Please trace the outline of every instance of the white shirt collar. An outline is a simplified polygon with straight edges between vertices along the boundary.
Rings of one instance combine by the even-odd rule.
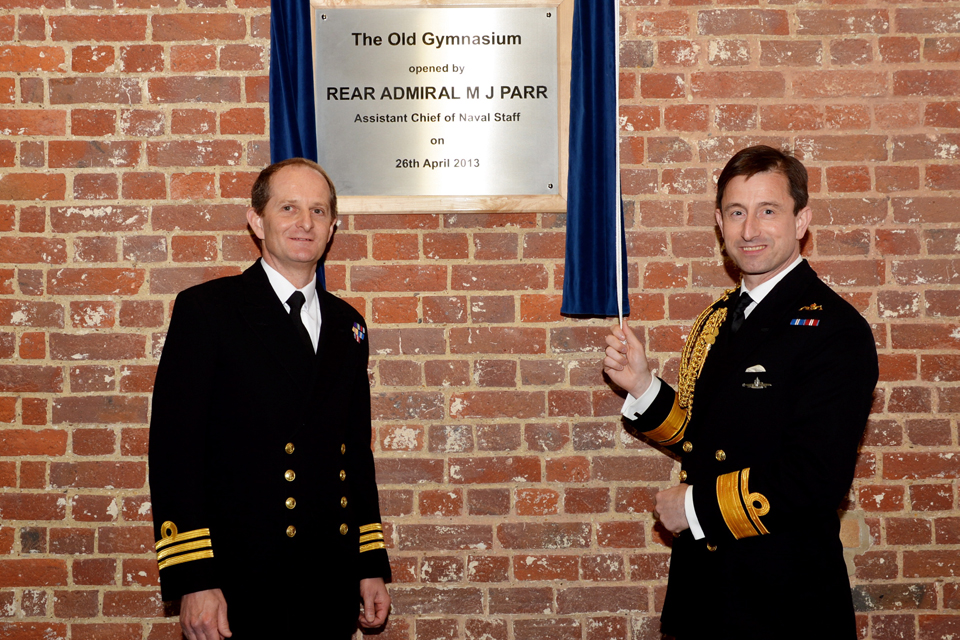
[[[759,304],[785,276],[803,261],[803,256],[798,256],[788,267],[770,279],[757,286],[751,290],[746,287],[745,283],[741,279],[741,293],[748,293],[755,304]]]
[[[301,317],[316,350],[319,337],[321,321],[316,285],[316,275],[313,279],[300,290],[305,296],[305,303],[301,311]],[[260,262],[275,293],[283,304],[286,311],[290,313],[290,308],[286,301],[298,289],[276,270],[261,258]]]

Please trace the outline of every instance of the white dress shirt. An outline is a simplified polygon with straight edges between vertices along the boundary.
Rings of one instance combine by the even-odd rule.
[[[318,344],[321,322],[319,304],[316,289],[316,275],[308,284],[299,290],[305,295],[305,303],[301,310],[301,319],[310,337],[315,353]],[[290,307],[286,301],[298,289],[277,271],[261,259],[261,264],[275,293],[283,304],[285,309],[289,315]]]
[[[778,274],[751,290],[747,289],[745,283],[741,280],[740,286],[741,294],[746,293],[750,295],[752,301],[743,312],[745,320],[758,305],[786,275],[802,262],[802,257],[798,256],[788,267]],[[661,387],[661,380],[657,377],[653,377],[652,381],[646,390],[636,399],[629,392],[622,408],[622,415],[632,420],[641,415],[651,406]],[[693,500],[693,486],[689,485],[684,496],[684,506],[688,523],[695,539],[703,539],[705,535],[696,516]]]

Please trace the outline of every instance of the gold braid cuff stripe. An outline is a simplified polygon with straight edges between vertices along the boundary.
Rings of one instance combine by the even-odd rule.
[[[769,511],[769,502],[761,493],[750,493],[748,488],[749,468],[721,475],[717,479],[716,487],[718,503],[725,522],[729,529],[736,539],[740,539],[770,533],[759,520],[759,516],[766,515]],[[760,507],[756,508],[753,502],[760,502]]]
[[[721,303],[727,301],[735,289],[731,289],[726,291],[709,307],[700,314],[694,324],[682,351],[678,379],[678,403],[680,408],[685,411],[683,427],[690,422],[695,385],[704,365],[709,352],[727,315],[727,306],[716,307]]]
[[[359,527],[359,531],[361,534],[366,533],[372,531],[381,531],[383,526],[379,523],[372,523]]]
[[[375,542],[363,545],[362,545],[359,550],[360,553],[362,553],[373,550],[381,549],[385,549],[386,547],[384,542]]]
[[[171,547],[157,553],[157,557],[158,561],[162,561],[165,558],[172,555],[203,548],[208,548],[212,546],[210,539],[204,539],[191,542],[188,542]]]
[[[171,521],[165,521],[161,527],[162,539],[156,542],[155,548],[158,552],[162,547],[172,544],[201,537],[210,537],[210,532],[209,528],[203,528],[182,533],[178,533],[176,525]]]
[[[679,400],[679,396],[675,396],[674,402],[670,412],[667,417],[661,425],[652,430],[644,432],[645,436],[662,445],[668,446],[675,444],[681,440],[685,431],[686,421],[686,411],[680,407]]]
[[[753,523],[761,534],[769,534],[769,530],[762,524],[759,518],[768,514],[770,506],[768,499],[758,492],[750,493],[748,488],[749,468],[744,468],[741,474],[741,491],[746,509]],[[755,507],[755,503],[759,503],[759,508]]]
[[[172,557],[159,563],[159,570],[178,564],[206,558],[213,558],[213,550],[206,550]]]
[[[382,533],[376,532],[374,533],[367,534],[360,536],[359,541],[361,544],[366,543],[370,541],[377,540],[383,540],[384,538]]]

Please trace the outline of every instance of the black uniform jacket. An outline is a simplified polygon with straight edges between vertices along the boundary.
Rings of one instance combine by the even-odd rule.
[[[239,276],[223,278],[187,289],[178,295],[156,377],[150,432],[149,471],[162,594],[166,601],[202,589],[221,588],[225,595],[234,640],[264,637],[334,637],[350,633],[359,613],[359,579],[391,575],[383,540],[371,444],[370,401],[367,371],[368,343],[363,318],[344,301],[318,290],[322,327],[315,356],[302,343],[259,262]]]
[[[728,292],[698,317],[683,351],[677,392],[664,384],[653,404],[632,426],[682,457],[681,480],[693,486],[694,510],[707,538],[696,542],[688,529],[674,541],[666,599],[662,615],[662,630],[683,640],[698,638],[840,638],[852,640],[856,635],[851,595],[840,542],[837,510],[850,485],[878,374],[876,347],[870,328],[854,308],[824,284],[805,261],[786,275],[750,314],[736,334],[729,331],[729,320],[740,291]]]

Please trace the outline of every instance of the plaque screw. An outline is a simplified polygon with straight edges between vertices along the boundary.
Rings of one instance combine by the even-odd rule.
[[[546,15],[547,19],[548,18],[552,17],[552,13],[551,12],[547,12]]]
[[[321,19],[323,20],[327,20],[327,15],[325,14],[321,14]]]
[[[551,189],[555,186],[551,183],[548,184],[548,189]]]

